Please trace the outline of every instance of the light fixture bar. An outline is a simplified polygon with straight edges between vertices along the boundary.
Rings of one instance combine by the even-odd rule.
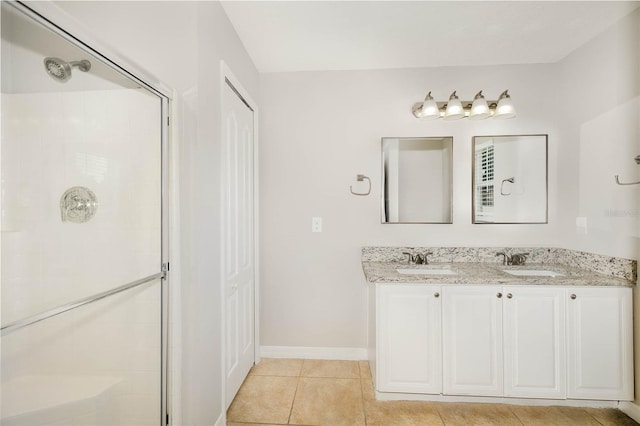
[[[507,89],[502,93],[498,100],[485,100],[481,90],[475,96],[473,100],[461,100],[457,99],[456,90],[450,96],[450,101],[457,103],[459,101],[463,111],[463,115],[457,108],[449,108],[450,114],[447,116],[447,108],[449,105],[449,101],[435,101],[429,92],[424,102],[418,102],[413,105],[412,110],[414,117],[422,119],[437,119],[454,120],[464,118],[468,118],[472,120],[478,120],[485,119],[490,117],[498,119],[507,118],[513,118],[517,115]],[[488,109],[484,108],[485,101]]]

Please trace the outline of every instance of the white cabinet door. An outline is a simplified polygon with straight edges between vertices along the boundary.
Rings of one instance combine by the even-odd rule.
[[[382,284],[378,286],[377,363],[377,375],[376,387],[378,391],[389,392],[424,393],[442,393],[441,358],[441,320],[440,287],[430,285]]]
[[[633,400],[633,375],[632,292],[631,288],[622,288],[568,287],[568,320],[567,324],[568,344],[568,397],[578,399]]]
[[[502,286],[471,286],[442,287],[443,333],[443,390],[445,394],[462,395],[502,396],[503,392],[502,329]]]
[[[566,291],[563,287],[545,286],[504,286],[503,291],[504,319],[503,323],[504,341],[504,374],[505,396],[512,397],[539,398],[551,398],[562,399],[566,398],[566,378],[565,323]]]

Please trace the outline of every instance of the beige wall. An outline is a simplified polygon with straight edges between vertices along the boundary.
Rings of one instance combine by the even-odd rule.
[[[559,151],[559,193],[563,208],[558,218],[564,247],[635,259],[640,259],[640,193],[637,186],[620,187],[615,184],[614,175],[619,174],[624,181],[640,181],[640,168],[632,159],[640,153],[640,9],[636,11],[561,61],[564,103],[567,108],[563,116],[566,121],[562,131],[564,142]],[[640,315],[640,297],[636,290],[634,296],[635,339],[636,403],[640,403]],[[576,231],[575,217],[587,217],[587,234]]]
[[[366,347],[366,286],[360,264],[360,248],[365,245],[441,245],[446,246],[559,245],[556,189],[556,152],[562,141],[557,134],[563,120],[555,114],[559,65],[527,65],[521,66],[469,67],[328,72],[274,73],[261,75],[261,145],[260,168],[261,226],[261,345],[272,346],[362,348]],[[471,141],[472,135],[527,134],[550,133],[550,223],[546,225],[471,225]],[[453,225],[380,225],[381,167],[381,137],[453,136]],[[411,106],[431,90],[437,99],[446,99],[455,88],[464,99],[470,99],[481,88],[488,97],[496,97],[505,89],[509,89],[519,114],[517,119],[454,122],[421,121],[412,117]],[[372,179],[372,191],[369,197],[357,197],[349,194],[349,186],[360,189],[355,179],[360,172]],[[310,233],[312,216],[324,217],[324,233]]]
[[[261,124],[261,216],[262,346],[365,347],[366,288],[359,262],[359,248],[364,245],[467,245],[472,246],[533,245],[566,247],[631,258],[638,258],[638,190],[616,187],[612,180],[615,173],[629,179],[640,179],[640,170],[631,159],[640,152],[638,131],[638,51],[638,10],[557,64],[541,65],[384,70],[378,71],[277,73],[261,74],[262,119]],[[471,225],[471,136],[527,133],[549,133],[549,225]],[[454,223],[450,225],[380,225],[380,138],[384,136],[449,136],[454,136]],[[438,99],[444,99],[454,89],[468,99],[480,88],[491,97],[508,87],[519,113],[516,119],[505,121],[424,122],[414,119],[409,110],[430,89]],[[353,197],[348,190],[358,172],[372,177],[373,189],[370,197]],[[587,216],[589,225],[586,235],[576,234],[575,221],[577,216]],[[324,233],[310,233],[311,216],[324,217]]]
[[[626,181],[640,181],[640,169],[632,159],[640,153],[640,9],[635,12],[577,50],[560,62],[562,85],[561,99],[563,124],[561,128],[564,141],[559,147],[558,192],[562,201],[562,209],[558,218],[561,225],[563,245],[570,248],[635,259],[639,255],[640,216],[638,187],[622,187],[615,184],[614,175],[618,174]],[[576,232],[575,217],[587,217],[587,233]]]

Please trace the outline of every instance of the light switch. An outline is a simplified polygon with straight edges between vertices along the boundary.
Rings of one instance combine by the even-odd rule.
[[[312,217],[312,232],[322,232],[322,218],[320,217]]]

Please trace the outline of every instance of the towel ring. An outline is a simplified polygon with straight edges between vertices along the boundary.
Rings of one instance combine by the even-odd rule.
[[[619,175],[615,175],[615,181],[617,184],[622,186],[627,185],[636,185],[640,184],[640,181],[636,182],[621,182],[619,179]]]
[[[366,193],[360,193],[354,192],[352,186],[350,186],[350,190],[351,194],[359,196],[366,196],[370,194],[371,190],[371,182],[370,178],[362,174],[358,174],[357,177],[357,181],[361,182],[362,181],[367,180],[368,184],[368,189]]]
[[[619,175],[615,175],[615,180],[616,184],[623,186],[628,185],[636,185],[640,184],[640,181],[634,182],[620,182],[619,177]],[[634,159],[634,160],[636,163],[636,164],[640,165],[640,155],[637,155]]]
[[[504,183],[507,182],[514,183],[515,181],[515,177],[509,177],[511,178],[503,179],[502,181],[500,191],[501,195],[506,196],[511,195],[511,192],[507,193],[504,192]]]

